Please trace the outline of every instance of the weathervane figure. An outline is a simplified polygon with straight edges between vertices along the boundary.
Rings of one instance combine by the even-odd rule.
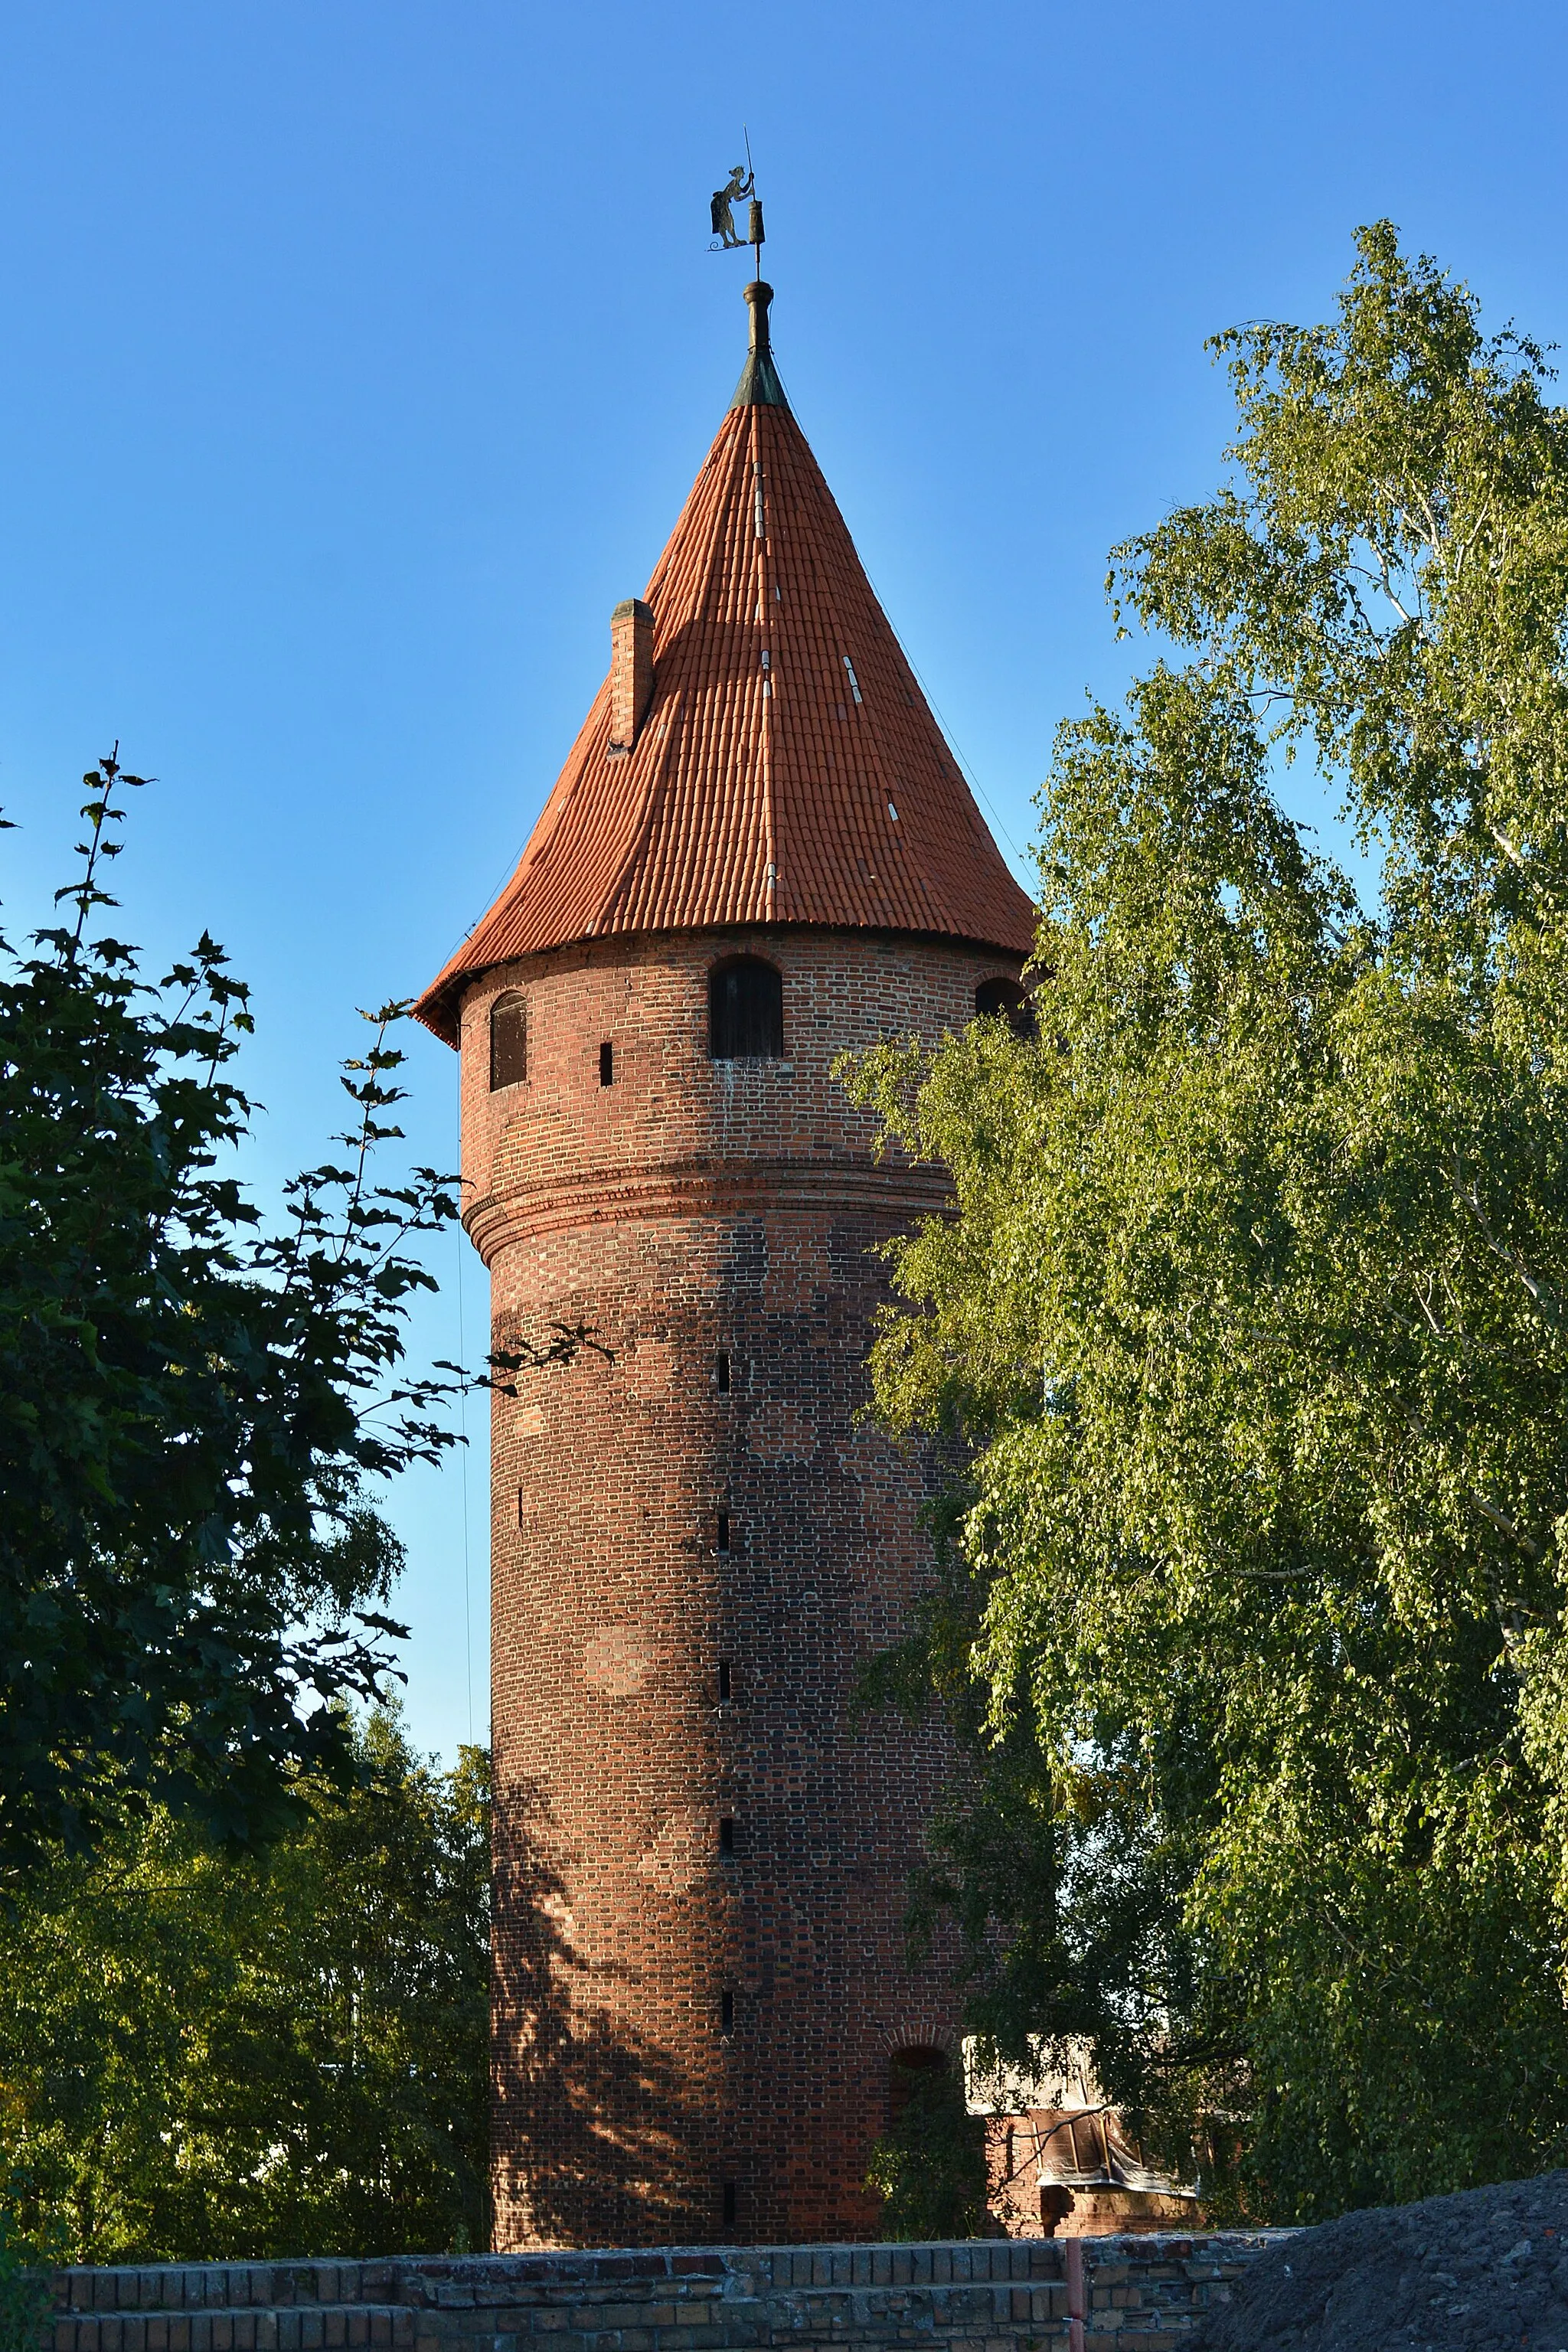
[[[709,250],[740,249],[746,242],[736,234],[732,205],[736,200],[752,197],[755,175],[738,164],[732,167],[730,178],[725,186],[713,194],[710,202],[710,216],[714,240]]]

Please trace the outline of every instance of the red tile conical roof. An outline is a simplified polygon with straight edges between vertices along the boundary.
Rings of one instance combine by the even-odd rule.
[[[754,346],[735,397],[645,593],[653,616],[653,694],[629,751],[612,745],[612,680],[601,688],[510,883],[416,1007],[432,1030],[455,1042],[461,982],[495,963],[593,937],[747,924],[802,924],[941,935],[1026,953],[1035,933],[1031,904],[1005,867],[865,574],[843,519],[783,394],[766,343],[766,288],[750,288]]]

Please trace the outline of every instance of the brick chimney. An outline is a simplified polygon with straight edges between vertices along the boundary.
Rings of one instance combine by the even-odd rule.
[[[640,599],[626,599],[614,607],[612,620],[611,686],[612,697],[610,751],[625,752],[631,750],[652,696],[654,614],[650,606]]]

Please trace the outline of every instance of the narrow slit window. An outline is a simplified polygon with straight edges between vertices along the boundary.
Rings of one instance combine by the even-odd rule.
[[[727,1553],[731,1549],[731,1535],[730,1516],[726,1511],[720,1511],[717,1516],[717,1549],[722,1553]]]
[[[737,2190],[735,2182],[727,2181],[722,2184],[722,2218],[725,2226],[733,2226],[737,2219]]]
[[[602,1087],[611,1086],[614,1082],[614,1046],[612,1041],[603,1041],[599,1047],[599,1083]]]
[[[730,1660],[721,1660],[718,1666],[718,1696],[721,1704],[730,1703],[732,1692],[731,1665]]]
[[[520,1486],[517,1491],[517,1523],[521,1529],[525,1524],[526,1512],[524,1489]]]
[[[492,1092],[522,1082],[527,1076],[527,1051],[526,999],[521,992],[510,992],[495,998],[489,1012],[489,1086]]]
[[[719,1350],[716,1360],[716,1385],[719,1393],[727,1394],[731,1390],[731,1358],[728,1350]]]
[[[733,2032],[735,2006],[734,1992],[731,1990],[724,1990],[721,1994],[721,2021],[722,2033],[727,2036]]]
[[[732,1817],[721,1817],[719,1825],[719,1844],[721,1856],[732,1858],[735,1853],[735,1823]]]

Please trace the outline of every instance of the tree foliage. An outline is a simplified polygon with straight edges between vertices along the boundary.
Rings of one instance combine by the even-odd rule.
[[[404,1320],[410,1296],[432,1282],[412,1244],[457,1213],[453,1185],[426,1168],[390,1186],[372,1181],[373,1150],[397,1137],[394,1005],[372,1016],[373,1042],[342,1076],[355,1110],[341,1157],[293,1181],[280,1223],[268,1227],[244,1196],[230,1160],[250,1110],[229,1069],[249,1020],[246,992],[208,936],[155,986],[142,977],[136,951],[102,929],[123,788],[139,784],[109,758],[89,776],[79,877],[56,895],[62,918],[0,971],[0,1873],[34,1862],[56,1840],[79,1847],[138,1798],[195,1811],[231,1838],[271,1833],[287,1816],[293,1775],[348,1768],[341,1697],[374,1697],[397,1627],[382,1612],[401,1553],[365,1486],[453,1442],[432,1414],[443,1383],[403,1377]]]
[[[41,2352],[49,2337],[53,2317],[52,2302],[39,2263],[40,2249],[21,2240],[12,2215],[0,2203],[0,2352]]]
[[[393,1717],[342,1727],[356,1770],[345,1791],[319,1780],[300,1784],[297,1820],[263,1855],[216,1849],[164,1810],[121,1825],[91,1857],[58,1853],[34,1873],[0,1928],[0,2160],[13,2174],[16,2224],[26,2242],[68,2262],[238,2259],[477,2247],[487,2243],[488,1789],[484,1751],[466,1748],[455,1773],[437,1773],[413,1758]]]
[[[1158,2123],[1178,2158],[1207,2114],[1244,2115],[1238,2197],[1279,2219],[1458,2187],[1561,2161],[1568,2146],[1568,414],[1549,401],[1542,352],[1516,333],[1483,336],[1474,299],[1381,225],[1366,230],[1336,318],[1310,330],[1255,323],[1220,337],[1239,412],[1225,488],[1116,551],[1110,583],[1119,616],[1166,646],[1125,704],[1062,727],[1042,805],[1037,1043],[984,1020],[930,1055],[889,1045],[854,1080],[900,1139],[952,1170],[958,1210],[905,1244],[874,1374],[887,1420],[962,1437],[970,1466],[947,1504],[948,1571],[909,1657],[971,1729],[978,1779],[926,1895],[956,1906],[970,1933],[976,2024],[1016,2050],[1029,2034],[1090,2033],[1107,2088]],[[1366,905],[1279,801],[1287,761],[1308,763],[1349,808],[1381,879]]]
[[[915,2242],[988,2234],[985,2119],[967,2113],[962,2074],[950,2064],[913,2074],[888,2128],[873,2147],[866,2181],[881,2198],[879,2233],[891,2240]]]

